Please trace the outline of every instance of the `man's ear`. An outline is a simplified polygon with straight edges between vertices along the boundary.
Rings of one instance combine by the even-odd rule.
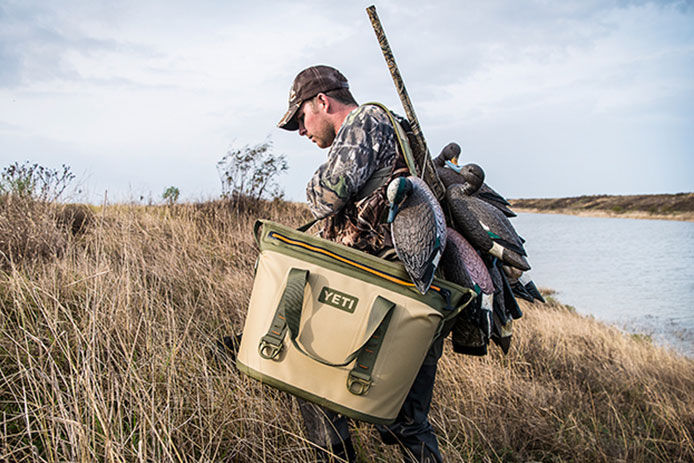
[[[331,107],[331,102],[329,97],[323,93],[319,93],[316,97],[316,104],[318,105],[318,109],[322,111],[324,110],[327,114],[330,111]]]

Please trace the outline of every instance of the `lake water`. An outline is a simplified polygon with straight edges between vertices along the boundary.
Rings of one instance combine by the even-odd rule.
[[[591,315],[631,332],[649,334],[657,344],[667,345],[684,354],[694,358],[694,223],[676,221],[582,217],[566,215],[520,213],[512,222],[518,233],[527,240],[526,247],[532,268],[530,275],[538,286],[557,290],[556,298],[562,302],[574,306],[579,313]]]

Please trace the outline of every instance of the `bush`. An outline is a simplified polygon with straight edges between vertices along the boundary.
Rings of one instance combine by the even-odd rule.
[[[70,232],[82,231],[91,218],[89,209],[77,207],[69,208],[56,206],[55,202],[64,192],[75,177],[68,166],[63,165],[61,169],[50,169],[40,165],[27,163],[21,164],[16,162],[4,168],[0,173],[0,268],[6,268],[13,264],[59,255],[64,251]]]
[[[237,200],[241,197],[248,197],[254,200],[265,199],[281,199],[284,194],[277,181],[277,176],[289,169],[284,154],[278,155],[272,152],[272,143],[268,138],[266,141],[251,147],[247,145],[239,149],[230,148],[217,164],[218,170],[222,184],[222,198],[231,199]]]
[[[177,202],[180,194],[180,190],[175,186],[171,186],[166,189],[162,195],[163,200],[168,204],[172,205]]]
[[[62,165],[62,170],[47,168],[38,164],[32,164],[28,162],[21,164],[16,162],[4,168],[0,174],[0,196],[11,195],[46,202],[56,201],[64,192],[75,177],[68,165]]]
[[[37,201],[26,197],[5,194],[0,196],[0,268],[6,268],[12,263],[18,264],[22,262],[58,255],[62,252],[67,242],[67,234],[64,229],[58,227],[53,213],[55,208],[51,203]]]
[[[56,224],[68,231],[73,235],[78,235],[84,233],[95,220],[95,216],[92,210],[89,206],[82,204],[66,204],[56,208],[55,217]]]

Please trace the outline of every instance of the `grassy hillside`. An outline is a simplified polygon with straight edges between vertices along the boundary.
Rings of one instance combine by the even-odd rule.
[[[92,209],[92,218],[73,236],[71,214],[44,205],[3,203],[0,208],[0,439],[0,461],[217,462],[314,461],[315,453],[303,433],[296,403],[291,397],[240,374],[215,344],[221,337],[241,330],[250,293],[256,249],[250,233],[255,217],[265,217],[297,226],[309,217],[304,206],[282,202],[234,205],[221,202],[168,207],[116,206]],[[547,304],[523,305],[524,317],[517,322],[512,349],[506,357],[496,348],[485,358],[462,357],[448,349],[441,362],[431,417],[447,462],[616,462],[682,462],[694,460],[694,362],[574,312],[549,297]],[[372,426],[357,423],[353,429],[361,461],[398,462],[401,456],[395,448],[382,446]],[[66,225],[56,227],[56,216]]]
[[[636,218],[649,218],[694,221],[694,193],[678,193],[676,194],[633,195],[605,195],[542,199],[516,199],[510,201],[514,210],[524,211],[575,214],[618,216]]]

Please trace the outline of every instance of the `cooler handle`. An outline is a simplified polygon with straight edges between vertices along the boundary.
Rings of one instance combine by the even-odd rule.
[[[355,351],[348,355],[344,362],[334,363],[305,351],[297,341],[304,298],[305,287],[308,283],[309,271],[302,269],[292,268],[289,272],[286,285],[272,321],[270,328],[259,344],[259,354],[266,359],[277,360],[282,349],[285,335],[288,330],[291,342],[297,350],[315,361],[328,366],[337,367],[346,366],[356,359],[357,361],[348,378],[347,386],[350,391],[358,395],[362,395],[369,389],[371,382],[371,374],[394,308],[394,303],[380,296],[376,298],[372,306],[367,324],[365,339],[360,344]]]

